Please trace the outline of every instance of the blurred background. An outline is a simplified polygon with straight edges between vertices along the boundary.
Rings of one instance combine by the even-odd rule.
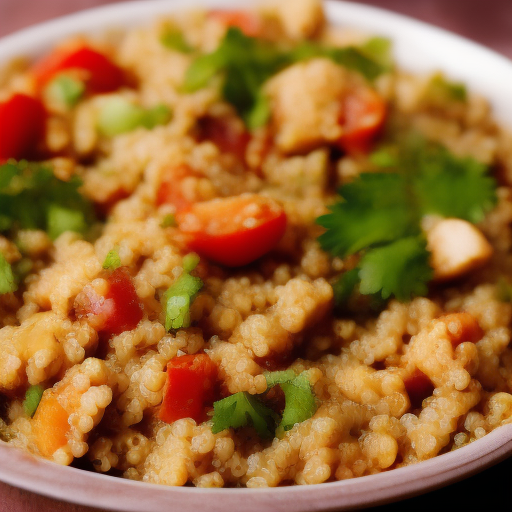
[[[512,58],[512,0],[352,0],[357,2],[381,7],[407,15],[444,28],[474,40]],[[110,3],[117,3],[122,0],[0,0],[0,37],[36,23],[88,8]],[[240,0],[240,6],[245,2]]]
[[[372,5],[398,12],[443,28],[487,46],[512,59],[512,0],[351,0],[357,3]],[[512,459],[509,459],[476,476],[419,497],[373,509],[382,512],[393,512],[408,511],[425,507],[441,507],[451,504],[473,511],[484,504],[486,509],[510,500],[510,475],[512,475]],[[117,3],[124,0],[0,0],[0,37],[37,23],[92,7],[112,3]],[[46,498],[0,483],[0,510],[7,512],[95,512],[97,509],[60,503],[54,500]],[[241,6],[245,3],[240,0]]]

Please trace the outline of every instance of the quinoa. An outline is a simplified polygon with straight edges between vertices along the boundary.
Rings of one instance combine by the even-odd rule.
[[[269,121],[249,131],[237,109],[222,97],[221,77],[215,76],[204,87],[185,92],[182,85],[196,54],[162,44],[163,33],[182,33],[186,46],[206,55],[217,49],[228,28],[225,18],[201,10],[181,13],[147,27],[80,41],[104,55],[125,73],[125,83],[111,92],[88,93],[68,108],[37,87],[32,64],[8,69],[1,78],[0,102],[19,94],[42,98],[47,114],[41,158],[59,180],[81,177],[80,193],[95,206],[98,226],[84,237],[67,230],[52,240],[46,229],[25,229],[0,233],[0,256],[14,269],[29,264],[15,291],[0,295],[0,395],[6,407],[0,422],[0,435],[20,449],[66,466],[83,457],[94,471],[147,482],[171,485],[268,487],[291,484],[313,484],[364,476],[413,464],[467,445],[512,419],[512,352],[509,346],[512,306],[505,281],[512,269],[511,135],[494,123],[487,101],[470,92],[464,100],[431,93],[439,75],[415,76],[389,68],[369,85],[358,73],[323,55],[294,63],[270,77],[262,87],[270,109]],[[326,251],[317,238],[325,231],[315,220],[329,212],[339,187],[375,170],[370,153],[395,130],[419,133],[428,140],[442,143],[456,158],[470,158],[491,168],[497,183],[495,206],[470,230],[482,248],[477,257],[440,271],[425,294],[400,301],[393,296],[373,309],[362,293],[354,295],[345,309],[336,304],[336,280],[358,265],[358,256],[343,257]],[[262,207],[286,216],[286,229],[259,257],[237,264],[226,263],[190,244],[190,233],[195,233],[194,205],[219,204],[238,197],[250,211],[243,229],[253,229]],[[216,430],[211,405],[231,395],[262,396],[282,414],[283,391],[270,388],[267,373],[282,369],[306,378],[316,405],[307,418],[266,438],[257,433],[253,424]],[[327,26],[319,2],[304,0],[289,10],[283,4],[249,14],[262,39],[290,46],[304,40],[325,45],[359,45],[367,36]],[[215,369],[215,395],[200,416],[163,421],[172,363],[182,357],[206,354]],[[338,144],[348,129],[340,119],[340,99],[361,90],[378,96],[386,108],[385,122],[364,152]],[[168,118],[150,127],[141,125],[110,137],[97,126],[100,112],[113,97],[148,111],[156,105],[167,108]],[[186,275],[202,282],[191,296],[186,318],[177,328],[168,328],[167,292]],[[132,296],[124,326],[112,325],[112,309],[118,307],[110,290],[117,285]],[[33,418],[22,407],[26,389],[39,384],[46,389]],[[215,219],[212,231],[241,222],[234,216]],[[426,234],[443,220],[428,217],[422,221]],[[119,261],[119,269],[104,268],[111,250]],[[447,255],[430,245],[433,266]],[[191,252],[201,256],[197,267],[188,270]],[[264,234],[251,250],[264,246],[272,235]]]

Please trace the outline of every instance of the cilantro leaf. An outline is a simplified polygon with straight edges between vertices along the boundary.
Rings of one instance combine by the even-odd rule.
[[[118,248],[117,246],[108,252],[102,265],[102,268],[108,270],[115,270],[121,266],[121,260],[118,252]]]
[[[214,411],[212,431],[214,434],[218,433],[227,428],[238,428],[249,425],[253,426],[260,437],[265,438],[271,438],[273,435],[273,430],[269,425],[275,424],[278,418],[275,412],[266,406],[256,397],[246,392],[239,392],[221,400],[213,403]]]
[[[186,328],[190,326],[190,306],[203,285],[203,283],[201,279],[184,272],[171,287],[169,287],[162,297],[162,303],[165,313],[165,329],[168,331],[172,329]]]
[[[6,260],[4,256],[0,252],[0,295],[16,291],[16,284],[13,272],[10,264]]]
[[[323,249],[334,255],[344,257],[376,244],[392,241],[419,232],[418,218],[410,201],[410,195],[406,179],[402,175],[391,173],[366,173],[361,175],[355,181],[344,186],[340,190],[343,200],[330,207],[332,213],[319,217],[316,222],[326,228],[326,232],[319,237],[319,241]]]
[[[298,375],[297,376],[293,370],[265,373],[268,389],[279,384],[285,396],[285,407],[283,411],[282,418],[278,428],[285,431],[289,430],[296,424],[304,421],[312,416],[316,411],[316,402],[315,397],[308,379],[304,372]]]
[[[12,160],[0,167],[0,231],[5,231],[11,229],[44,229],[54,239],[63,232],[69,230],[84,234],[90,224],[96,220],[91,204],[78,190],[82,183],[78,177],[74,176],[68,181],[63,181],[55,177],[50,167],[24,161],[16,162]]]
[[[432,277],[433,272],[429,265],[429,254],[426,248],[426,242],[420,238],[414,237],[407,237],[381,247],[370,249],[364,255],[359,264],[360,292],[366,295],[380,293],[383,299],[387,299],[392,295],[401,301],[410,300],[411,296],[422,296],[427,294],[427,284]]]
[[[268,41],[246,36],[239,28],[229,27],[217,50],[209,54],[197,57],[186,72],[183,88],[187,92],[193,92],[207,85],[214,76],[220,73],[224,74],[222,92],[224,99],[232,104],[250,129],[264,125],[270,117],[270,106],[262,91],[263,84],[272,76],[286,67],[298,61],[316,57],[326,57],[345,67],[357,71],[371,81],[388,69],[372,56],[378,52],[370,46],[367,50],[355,47],[331,48],[308,42],[290,50],[286,50]]]
[[[340,278],[333,284],[333,290],[335,305],[338,307],[344,307],[349,300],[356,286],[359,282],[359,268],[354,268],[354,269],[344,272]]]
[[[23,408],[25,412],[29,417],[33,417],[36,411],[42,397],[44,390],[43,386],[39,385],[32,385],[27,389],[23,403]]]

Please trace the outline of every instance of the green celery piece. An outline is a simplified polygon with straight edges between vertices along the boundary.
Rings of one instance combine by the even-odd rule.
[[[165,320],[165,327],[167,331],[182,328],[190,327],[190,314],[189,309],[192,302],[197,294],[203,286],[202,280],[185,272],[177,280],[164,294],[162,298],[162,302],[163,308],[166,313]]]
[[[364,76],[367,80],[372,81],[382,74],[386,69],[375,61],[368,57],[357,47],[350,46],[348,47],[331,49],[326,52],[326,55],[338,64],[348,69],[358,72]]]
[[[340,193],[344,199],[330,207],[331,213],[318,218],[316,222],[328,230],[318,238],[323,249],[337,256],[344,257],[376,244],[393,241],[402,237],[419,233],[419,224],[406,179],[398,173],[364,173],[351,183],[345,185],[340,189]]]
[[[381,66],[383,70],[389,70],[393,67],[392,50],[392,43],[390,39],[378,36],[371,38],[361,45],[358,46],[359,50],[365,55]]]
[[[132,103],[121,97],[116,97],[110,99],[103,107],[100,111],[98,119],[98,128],[102,134],[108,137],[112,137],[124,133],[132,131],[143,124],[144,112],[143,108]]]
[[[467,90],[465,84],[458,82],[454,82],[448,81],[445,77],[440,74],[438,74],[433,77],[428,86],[427,92],[432,99],[446,99],[454,101],[462,102],[462,103],[467,101]]]
[[[183,257],[182,263],[184,272],[190,273],[190,272],[196,268],[200,261],[200,257],[195,253],[189,253]]]
[[[103,263],[102,268],[106,270],[115,270],[121,266],[121,261],[118,250],[117,246],[110,250],[107,254]]]
[[[32,385],[27,389],[23,403],[23,407],[24,411],[29,417],[33,417],[36,411],[42,397],[44,390],[43,386],[39,385]]]
[[[0,253],[0,295],[16,291],[17,287],[11,265],[6,260],[2,253]]]
[[[168,214],[164,216],[160,225],[163,228],[171,227],[175,227],[177,225],[174,214]]]
[[[84,82],[81,81],[66,75],[59,75],[50,82],[47,87],[47,92],[53,100],[64,105],[69,108],[73,107],[82,97],[86,88]]]
[[[156,126],[163,125],[165,124],[171,119],[172,115],[171,109],[165,105],[161,104],[156,106],[145,111],[142,120],[142,126],[148,129],[152,129]]]
[[[273,430],[269,429],[269,424],[275,423],[278,418],[276,413],[262,403],[257,397],[253,396],[246,392],[239,392],[221,400],[213,403],[214,411],[212,431],[215,434],[220,432],[228,428],[240,428],[251,424],[261,438],[269,438],[273,437]]]
[[[169,26],[160,37],[160,42],[167,48],[183,53],[190,53],[194,50],[188,43],[185,39],[183,34],[177,27]]]
[[[395,241],[386,245],[368,250],[359,263],[360,293],[367,295],[379,293],[384,300],[392,296],[401,301],[408,301],[413,296],[425,296],[428,291],[427,284],[432,278],[433,272],[429,264],[429,253],[426,248],[426,242],[418,237],[407,237]]]
[[[294,370],[290,369],[282,371],[266,372],[265,371],[264,375],[266,379],[267,387],[270,388],[274,386],[285,382],[289,382],[293,380],[297,376]]]
[[[67,231],[71,231],[79,233],[84,233],[87,228],[87,224],[83,212],[69,208],[64,207],[57,204],[50,204],[47,210],[47,228],[48,234],[52,240],[54,240],[63,233]]]

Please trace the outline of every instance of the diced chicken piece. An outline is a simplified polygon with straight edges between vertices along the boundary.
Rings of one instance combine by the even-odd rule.
[[[477,227],[466,221],[459,219],[444,219],[435,224],[427,233],[428,248],[431,252],[431,259],[430,263],[434,271],[434,280],[448,280],[456,278],[483,265],[491,258],[493,251],[492,247]]]
[[[288,152],[302,151],[323,143],[336,141],[342,134],[342,129],[340,121],[342,98],[347,86],[347,73],[339,66],[327,59],[319,58],[291,66],[272,78],[267,85],[266,91],[270,98],[277,146],[281,151]]]
[[[287,36],[293,39],[301,39],[311,37],[321,29],[324,24],[325,20],[322,4],[320,0],[281,0],[277,2],[272,2],[272,13],[276,15],[281,23]]]

